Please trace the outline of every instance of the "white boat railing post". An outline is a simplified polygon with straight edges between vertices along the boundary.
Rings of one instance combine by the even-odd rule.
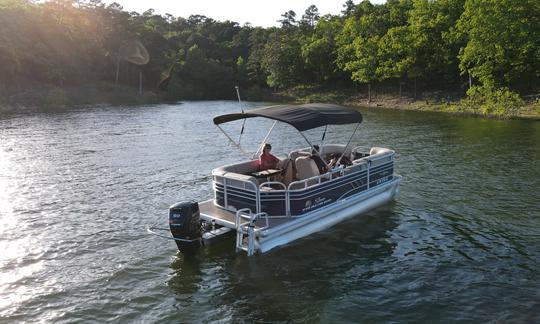
[[[285,216],[289,217],[290,219],[291,215],[291,197],[289,194],[289,189],[285,189]]]
[[[371,164],[371,160],[368,160],[367,163],[367,190],[369,190],[370,186],[370,174]]]
[[[260,192],[259,188],[256,188],[255,195],[256,193],[256,213],[260,213],[261,211]]]
[[[224,198],[224,206],[227,210],[228,206],[228,202],[227,187],[227,179],[226,177],[222,177],[223,181]]]
[[[235,226],[237,232],[236,241],[236,251],[245,250],[248,256],[252,256],[255,252],[256,246],[256,236],[258,231],[263,230],[269,228],[269,224],[268,215],[265,213],[252,213],[249,208],[246,208],[236,211]],[[255,222],[262,217],[266,217],[266,226],[256,229]],[[242,222],[243,219],[247,220],[246,222]]]

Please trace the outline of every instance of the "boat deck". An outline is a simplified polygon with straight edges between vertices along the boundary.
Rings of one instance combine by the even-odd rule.
[[[223,209],[215,205],[213,200],[211,199],[206,201],[199,203],[199,207],[201,218],[207,221],[215,220],[216,224],[235,229],[235,225],[236,213]],[[292,219],[288,217],[281,217],[277,218],[268,218],[269,227],[274,227],[282,224],[287,222]],[[259,219],[256,223],[256,228],[258,228],[266,226],[266,219]]]

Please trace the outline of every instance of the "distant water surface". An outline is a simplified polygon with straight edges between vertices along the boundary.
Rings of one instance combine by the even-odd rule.
[[[398,197],[388,205],[264,255],[249,257],[234,252],[234,240],[202,252],[195,260],[188,261],[176,253],[175,243],[146,234],[147,224],[166,224],[168,206],[178,201],[211,199],[211,169],[243,159],[211,123],[214,115],[239,111],[238,103],[222,101],[136,107],[81,107],[59,112],[0,115],[0,322],[69,322],[76,321],[205,322],[221,320],[228,322],[280,321],[285,322],[540,322],[540,122],[504,121],[457,117],[441,114],[368,109],[361,110],[365,119],[352,143],[367,148],[374,146],[389,147],[397,151],[397,172],[405,177]],[[278,126],[269,140],[278,154],[305,143],[289,126]],[[242,142],[253,151],[271,123],[263,120],[248,120]],[[330,127],[325,142],[346,142],[352,127]],[[226,126],[236,139],[240,132],[241,122]],[[320,129],[306,133],[310,140],[319,141],[322,133]],[[246,109],[261,104],[248,103]]]

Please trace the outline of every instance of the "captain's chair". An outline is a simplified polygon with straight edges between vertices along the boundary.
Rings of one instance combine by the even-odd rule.
[[[306,179],[320,175],[319,171],[315,162],[311,157],[307,156],[301,156],[295,159],[297,174],[297,179],[302,180]]]

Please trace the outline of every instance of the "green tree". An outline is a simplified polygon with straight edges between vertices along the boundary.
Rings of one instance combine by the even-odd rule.
[[[318,9],[315,5],[311,5],[306,9],[304,14],[302,16],[302,20],[300,21],[301,25],[307,26],[311,28],[313,28],[316,24],[319,21],[320,17],[318,10]]]
[[[295,26],[297,23],[296,18],[296,14],[294,11],[290,10],[281,15],[282,17],[283,18],[277,21],[281,23],[281,27],[285,27],[284,28]]]
[[[368,101],[371,101],[371,89],[372,83],[378,80],[377,71],[379,64],[379,59],[378,52],[380,39],[386,34],[389,24],[389,16],[387,7],[383,5],[374,5],[367,1],[362,1],[356,8],[353,15],[346,19],[342,30],[336,37],[338,49],[337,50],[337,65],[344,71],[351,73],[351,80],[357,82],[367,84],[368,88]]]
[[[409,14],[408,25],[408,29],[410,34],[409,39],[413,48],[412,55],[415,55],[415,67],[419,72],[418,76],[433,83],[433,81],[441,80],[442,85],[455,85],[459,83],[458,56],[460,48],[465,44],[459,39],[452,37],[453,30],[457,21],[463,12],[463,7],[466,0],[440,0],[436,1],[420,0],[415,0]],[[439,81],[434,83],[439,86]]]
[[[299,40],[298,34],[281,31],[277,31],[269,35],[268,41],[265,47],[265,52],[262,58],[261,64],[267,75],[267,84],[272,87],[277,88],[283,88],[297,84],[303,74],[303,61],[301,55],[301,46]]]
[[[540,40],[538,36],[540,32],[540,2],[535,0],[466,0],[464,12],[457,24],[457,29],[466,40],[466,45],[462,50],[459,56],[460,61],[459,66],[463,73],[468,73],[484,85],[497,87],[502,86],[517,87],[525,83],[529,88],[537,80],[540,73]]]
[[[354,11],[356,6],[352,0],[348,0],[342,5],[343,9],[341,13],[343,14],[343,17],[347,18],[351,15],[352,15]]]
[[[301,51],[305,69],[314,75],[314,79],[320,82],[339,79],[343,75],[336,64],[337,52],[336,36],[341,31],[342,23],[340,17],[328,15],[321,18],[315,27],[313,34],[303,40]]]

